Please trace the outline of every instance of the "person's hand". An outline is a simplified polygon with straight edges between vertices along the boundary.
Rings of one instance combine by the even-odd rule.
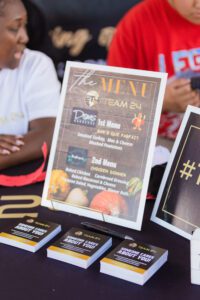
[[[187,105],[192,105],[198,107],[200,106],[200,96],[199,92],[191,89],[190,80],[191,79],[179,78],[181,79],[176,79],[167,84],[165,94],[163,106],[163,111],[172,112],[185,112]]]
[[[22,136],[8,135],[4,135],[0,134],[0,155],[8,155],[15,152],[20,151],[21,147],[24,145],[23,138]]]

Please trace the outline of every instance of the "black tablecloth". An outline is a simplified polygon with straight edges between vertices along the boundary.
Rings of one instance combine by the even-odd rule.
[[[105,224],[111,228],[123,232],[136,238],[136,240],[155,245],[169,250],[169,255],[168,262],[143,286],[138,285],[100,273],[100,264],[98,260],[91,266],[87,270],[51,259],[46,257],[46,249],[51,242],[34,254],[26,251],[5,245],[0,244],[0,299],[5,300],[9,300],[13,299],[17,300],[34,299],[46,300],[57,299],[86,299],[90,300],[107,299],[117,300],[126,299],[154,299],[152,300],[161,299],[200,299],[200,287],[190,283],[190,245],[189,241],[178,235],[150,221],[150,216],[154,203],[150,200],[146,205],[143,224],[142,231],[137,231],[110,224]],[[90,220],[80,216],[67,213],[50,210],[44,207],[39,206],[30,210],[33,212],[38,212],[40,218],[62,224],[62,233],[58,234],[60,236],[70,228],[74,226],[79,227],[81,222]],[[0,195],[42,195],[43,183],[41,183],[19,188],[10,188],[0,187]],[[15,220],[3,218],[0,214],[0,230]],[[113,247],[120,243],[120,240],[113,238]],[[91,222],[100,223],[102,222],[93,220]],[[1,198],[0,206],[4,203]]]

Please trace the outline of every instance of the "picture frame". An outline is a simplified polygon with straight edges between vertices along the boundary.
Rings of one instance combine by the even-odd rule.
[[[200,226],[200,221],[199,217],[200,209],[199,201],[200,179],[199,149],[200,143],[200,108],[188,106],[186,111],[180,128],[172,150],[158,193],[151,217],[151,220],[160,225],[190,240],[194,230]]]
[[[42,199],[42,205],[47,207],[80,215],[126,227],[141,230],[144,209],[154,150],[164,94],[167,77],[166,73],[153,72],[74,62],[67,62],[59,108],[52,145]]]

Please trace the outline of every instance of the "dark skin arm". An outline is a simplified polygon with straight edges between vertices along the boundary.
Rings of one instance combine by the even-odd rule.
[[[41,148],[44,142],[46,142],[49,150],[50,148],[54,127],[55,122],[55,118],[43,118],[34,120],[29,123],[29,132],[22,137],[18,136],[6,136],[0,135],[0,170],[26,162],[36,159],[41,158],[42,154]]]

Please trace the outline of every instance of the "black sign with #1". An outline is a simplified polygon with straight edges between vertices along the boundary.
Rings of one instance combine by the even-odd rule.
[[[196,227],[200,227],[200,204],[199,200],[200,184],[200,157],[199,153],[200,145],[200,108],[189,107],[186,113],[180,130],[173,148],[171,156],[164,175],[152,215],[152,220],[176,232],[190,239],[192,233]]]

